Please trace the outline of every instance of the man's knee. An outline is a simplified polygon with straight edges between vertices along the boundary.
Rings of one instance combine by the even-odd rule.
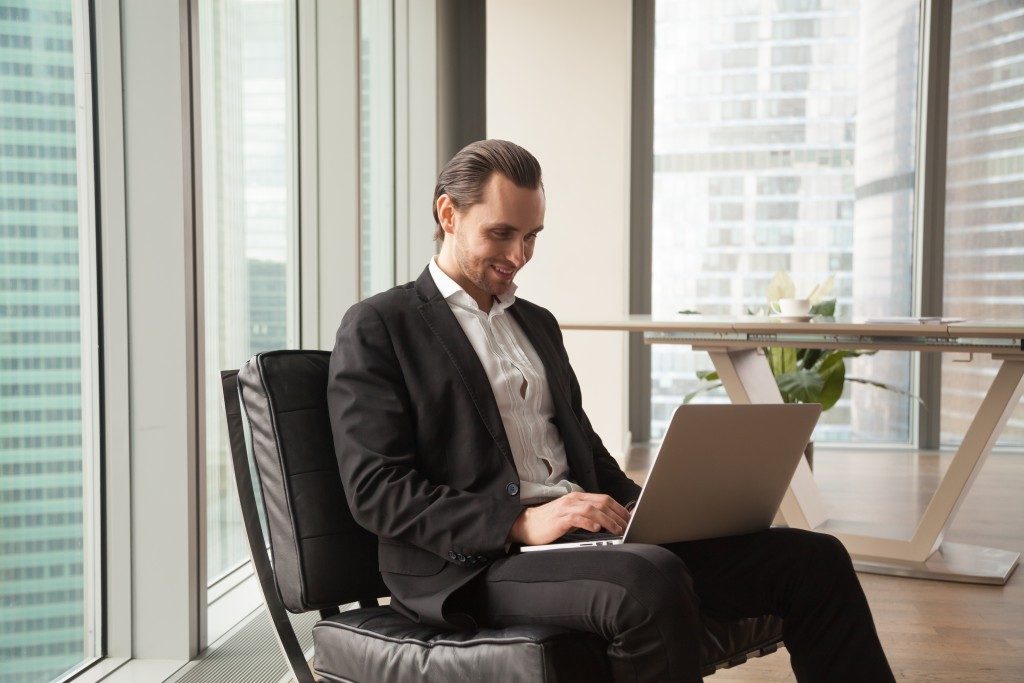
[[[667,603],[674,603],[678,601],[691,602],[695,599],[692,580],[682,560],[669,550],[657,545],[637,544],[627,544],[615,547],[608,555],[609,568],[630,594],[641,595]]]
[[[825,533],[796,529],[773,529],[772,531],[784,535],[788,540],[790,549],[794,551],[794,556],[802,558],[806,563],[836,565],[851,565],[850,555],[840,540],[836,537]]]
[[[629,544],[615,547],[602,556],[602,564],[610,580],[621,588],[626,598],[618,604],[616,619],[620,628],[636,627],[651,624],[674,625],[670,630],[682,629],[687,631],[695,627],[699,621],[699,602],[693,590],[692,580],[682,560],[669,550],[655,545]]]
[[[852,561],[848,551],[840,540],[836,537],[829,534],[810,532],[812,538],[811,543],[819,562],[825,563],[838,568],[848,569],[852,569]]]
[[[819,592],[828,593],[842,587],[852,587],[859,584],[849,553],[840,540],[834,536],[825,533],[804,531],[802,541],[803,590],[814,593],[816,588]]]

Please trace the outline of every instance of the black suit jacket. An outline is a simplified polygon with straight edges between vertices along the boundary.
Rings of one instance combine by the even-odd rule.
[[[392,593],[394,606],[414,619],[435,624],[464,625],[459,616],[445,613],[445,600],[495,559],[504,556],[508,531],[523,508],[519,498],[519,480],[506,434],[485,370],[459,324],[426,268],[416,281],[381,293],[351,307],[341,322],[331,359],[327,395],[337,457],[348,503],[356,521],[379,537],[379,568]],[[587,491],[607,493],[624,505],[638,497],[640,487],[625,476],[593,430],[583,410],[579,385],[569,362],[557,322],[549,311],[519,298],[509,309],[541,357],[555,407],[555,420],[565,446],[571,478]]]

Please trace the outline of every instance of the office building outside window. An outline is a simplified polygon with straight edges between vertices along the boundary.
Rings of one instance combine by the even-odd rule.
[[[974,319],[1024,321],[1024,5],[1016,2],[960,1],[953,2],[951,41],[947,157],[944,283],[944,314]],[[947,354],[943,356],[942,375],[941,439],[947,444],[958,444],[994,376],[998,363],[976,356],[969,364]],[[1018,405],[1000,438],[999,445],[1024,444],[1024,406]]]
[[[230,460],[219,373],[220,369],[237,368],[256,352],[298,347],[296,62],[294,3],[278,0],[218,0],[199,3],[202,188],[202,225],[203,311],[205,362],[207,517],[207,579],[211,585],[249,559]]]
[[[765,305],[767,285],[778,270],[790,272],[801,296],[834,275],[838,317],[911,314],[913,305],[913,232],[920,13],[918,0],[660,0],[656,6],[655,43],[652,313],[667,316],[684,309],[709,314],[741,314]],[[911,441],[911,405],[906,396],[848,383],[839,404],[823,416],[815,434],[818,441]],[[652,438],[659,438],[683,395],[699,386],[694,371],[712,368],[708,359],[683,347],[652,346]],[[883,380],[909,391],[912,380],[910,354],[889,353],[848,361],[849,375]],[[703,400],[727,400],[722,392]]]
[[[96,237],[93,201],[90,57],[87,3],[74,0],[0,0],[0,683],[47,681],[100,654],[98,536],[100,529],[97,476],[100,467]]]

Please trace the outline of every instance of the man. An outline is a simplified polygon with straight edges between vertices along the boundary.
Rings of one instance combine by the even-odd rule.
[[[328,399],[342,479],[354,519],[379,537],[379,565],[396,609],[415,620],[457,626],[547,623],[594,632],[606,639],[614,678],[625,681],[700,681],[699,640],[701,611],[726,619],[773,614],[781,616],[794,670],[801,681],[893,681],[865,599],[845,549],[831,536],[779,528],[749,535],[660,546],[633,544],[518,554],[517,545],[548,543],[571,533],[624,532],[639,487],[622,472],[589,423],[556,320],[547,310],[515,296],[514,276],[529,262],[544,224],[545,197],[539,164],[527,150],[507,141],[487,140],[464,147],[442,170],[435,190],[434,212],[440,251],[417,280],[356,304],[344,315],[331,359]]]

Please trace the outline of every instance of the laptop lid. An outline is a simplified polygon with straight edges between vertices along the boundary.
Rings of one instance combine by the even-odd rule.
[[[673,415],[625,534],[625,541],[656,544],[742,534],[767,529],[774,518],[821,412],[820,404],[698,404],[679,406]]]

